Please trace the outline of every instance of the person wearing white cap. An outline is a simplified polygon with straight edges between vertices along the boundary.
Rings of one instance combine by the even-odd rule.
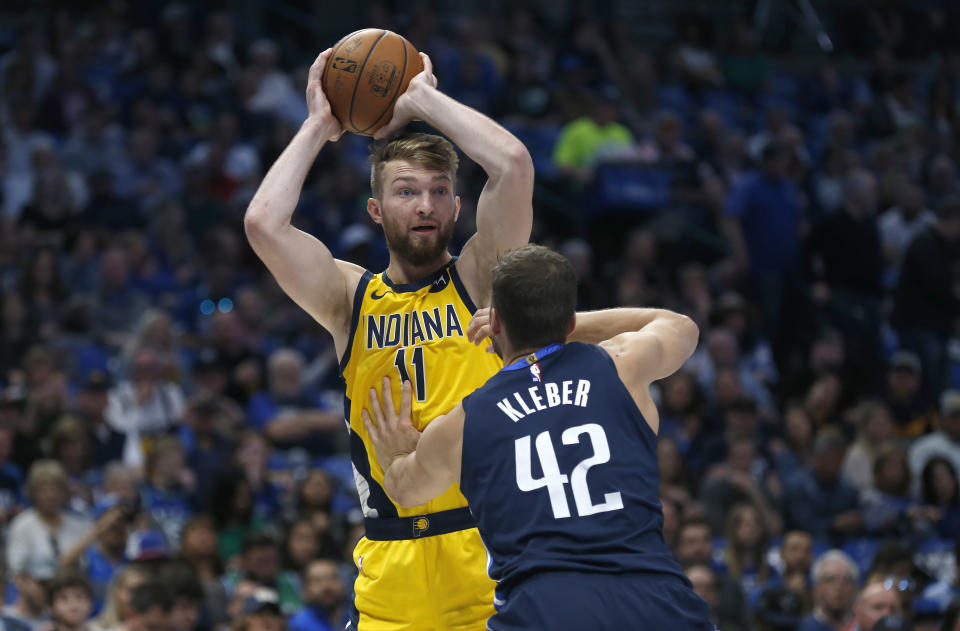
[[[960,390],[947,390],[942,395],[940,401],[940,430],[915,440],[909,451],[909,464],[914,476],[920,476],[924,468],[931,459],[938,456],[944,457],[951,461],[955,471],[960,471]]]

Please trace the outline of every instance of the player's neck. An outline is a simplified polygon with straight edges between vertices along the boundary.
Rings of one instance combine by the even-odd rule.
[[[403,260],[399,257],[395,255],[391,255],[390,262],[385,273],[394,284],[405,284],[417,282],[429,276],[448,263],[453,257],[449,252],[445,250],[442,255],[434,261],[424,265],[417,266]]]
[[[504,366],[510,366],[518,360],[531,354],[539,350],[539,347],[535,348],[531,347],[526,349],[516,351],[509,349],[504,354]]]

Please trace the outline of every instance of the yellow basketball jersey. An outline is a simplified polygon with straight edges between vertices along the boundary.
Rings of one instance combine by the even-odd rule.
[[[358,285],[354,299],[349,344],[341,362],[341,371],[346,383],[344,406],[349,425],[354,474],[364,513],[368,517],[404,517],[432,513],[465,506],[467,502],[456,484],[423,507],[403,508],[394,503],[383,490],[383,472],[377,462],[361,416],[361,409],[369,407],[369,390],[374,387],[380,395],[384,375],[393,378],[395,405],[399,407],[400,391],[397,381],[409,379],[413,387],[412,415],[414,424],[421,430],[432,419],[451,410],[462,398],[481,386],[503,366],[499,357],[485,351],[486,343],[476,347],[466,338],[467,326],[475,308],[458,275],[453,260],[431,276],[415,283],[395,285],[386,275],[366,272]]]

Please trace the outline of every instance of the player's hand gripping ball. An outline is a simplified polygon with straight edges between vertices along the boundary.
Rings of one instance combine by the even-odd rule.
[[[395,103],[407,88],[411,79],[423,70],[423,64],[417,50],[403,37],[390,31],[381,29],[364,29],[345,36],[332,49],[323,72],[323,87],[333,114],[341,124],[343,129],[360,135],[371,136],[381,127],[391,120]]]

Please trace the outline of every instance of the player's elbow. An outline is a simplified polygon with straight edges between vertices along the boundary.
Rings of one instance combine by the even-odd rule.
[[[263,236],[267,231],[267,223],[265,214],[263,208],[255,202],[251,202],[244,216],[244,229],[248,240],[253,241]]]
[[[403,487],[403,485],[399,485],[393,477],[388,474],[384,481],[384,485],[386,493],[391,499],[402,507],[407,508],[411,508],[424,503],[418,499],[412,489]]]
[[[507,172],[512,176],[518,178],[526,178],[532,181],[534,176],[534,166],[532,157],[525,145],[519,141],[515,141],[509,145],[506,152]]]
[[[699,326],[689,317],[682,314],[676,314],[676,319],[675,328],[686,349],[686,358],[692,355],[697,346],[699,338]]]

